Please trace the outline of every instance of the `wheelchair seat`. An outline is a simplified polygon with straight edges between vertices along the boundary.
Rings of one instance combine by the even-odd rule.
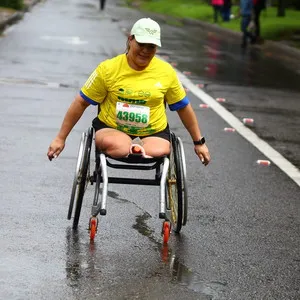
[[[147,164],[161,161],[166,156],[158,157],[146,158],[139,154],[130,154],[126,157],[120,158],[114,158],[104,153],[105,154],[107,158],[118,161],[130,164]]]

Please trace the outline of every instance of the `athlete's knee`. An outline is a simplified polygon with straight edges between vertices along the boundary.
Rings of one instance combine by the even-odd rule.
[[[146,154],[151,156],[154,157],[159,157],[167,155],[170,153],[170,146],[167,144],[161,144],[157,145],[151,145],[153,146],[147,145],[145,148],[144,146]]]
[[[125,136],[124,137],[120,136],[108,135],[104,135],[97,138],[96,139],[96,145],[98,149],[111,156],[116,157],[122,157],[128,155],[130,146],[130,138]]]
[[[150,149],[150,150],[146,152],[149,155],[153,157],[161,157],[169,154],[170,152],[169,150],[165,149]]]

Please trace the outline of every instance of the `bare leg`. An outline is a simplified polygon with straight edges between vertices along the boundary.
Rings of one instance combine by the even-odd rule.
[[[107,128],[103,128],[105,129],[98,130],[96,133],[95,137],[96,147],[108,155],[115,158],[126,157],[129,153],[129,151],[132,139],[125,133],[122,132],[115,129]]]
[[[165,139],[157,137],[148,137],[146,138],[142,138],[143,144],[144,149],[146,154],[153,157],[160,157],[166,155],[168,155],[170,152],[170,142]]]

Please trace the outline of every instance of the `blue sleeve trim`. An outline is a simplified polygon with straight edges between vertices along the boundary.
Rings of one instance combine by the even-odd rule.
[[[177,102],[173,104],[169,105],[169,109],[172,111],[176,111],[180,109],[185,107],[186,106],[190,103],[188,98],[187,97],[186,95],[183,99],[178,102]]]
[[[96,102],[88,97],[80,90],[80,95],[84,100],[93,105],[97,105],[100,103]]]

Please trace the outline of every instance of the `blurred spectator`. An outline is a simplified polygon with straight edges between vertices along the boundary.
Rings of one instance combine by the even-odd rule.
[[[249,25],[251,21],[253,14],[253,0],[240,0],[240,5],[241,25],[241,30],[243,34],[241,48],[246,48],[247,47],[248,39],[250,39],[251,43],[255,43],[255,37],[249,30]]]
[[[100,0],[100,9],[103,10],[104,10],[106,0]]]
[[[228,22],[230,20],[231,10],[232,3],[231,0],[223,0],[223,2],[224,2],[222,7],[221,12],[222,15],[223,21]]]
[[[217,23],[218,21],[218,16],[221,15],[221,10],[223,6],[224,2],[224,0],[211,0],[211,5],[213,6],[214,12],[214,22]]]
[[[260,17],[261,11],[265,9],[266,7],[266,0],[253,0],[254,8],[254,14],[255,32],[255,41],[259,41],[258,42],[262,40],[261,38],[260,25]]]

